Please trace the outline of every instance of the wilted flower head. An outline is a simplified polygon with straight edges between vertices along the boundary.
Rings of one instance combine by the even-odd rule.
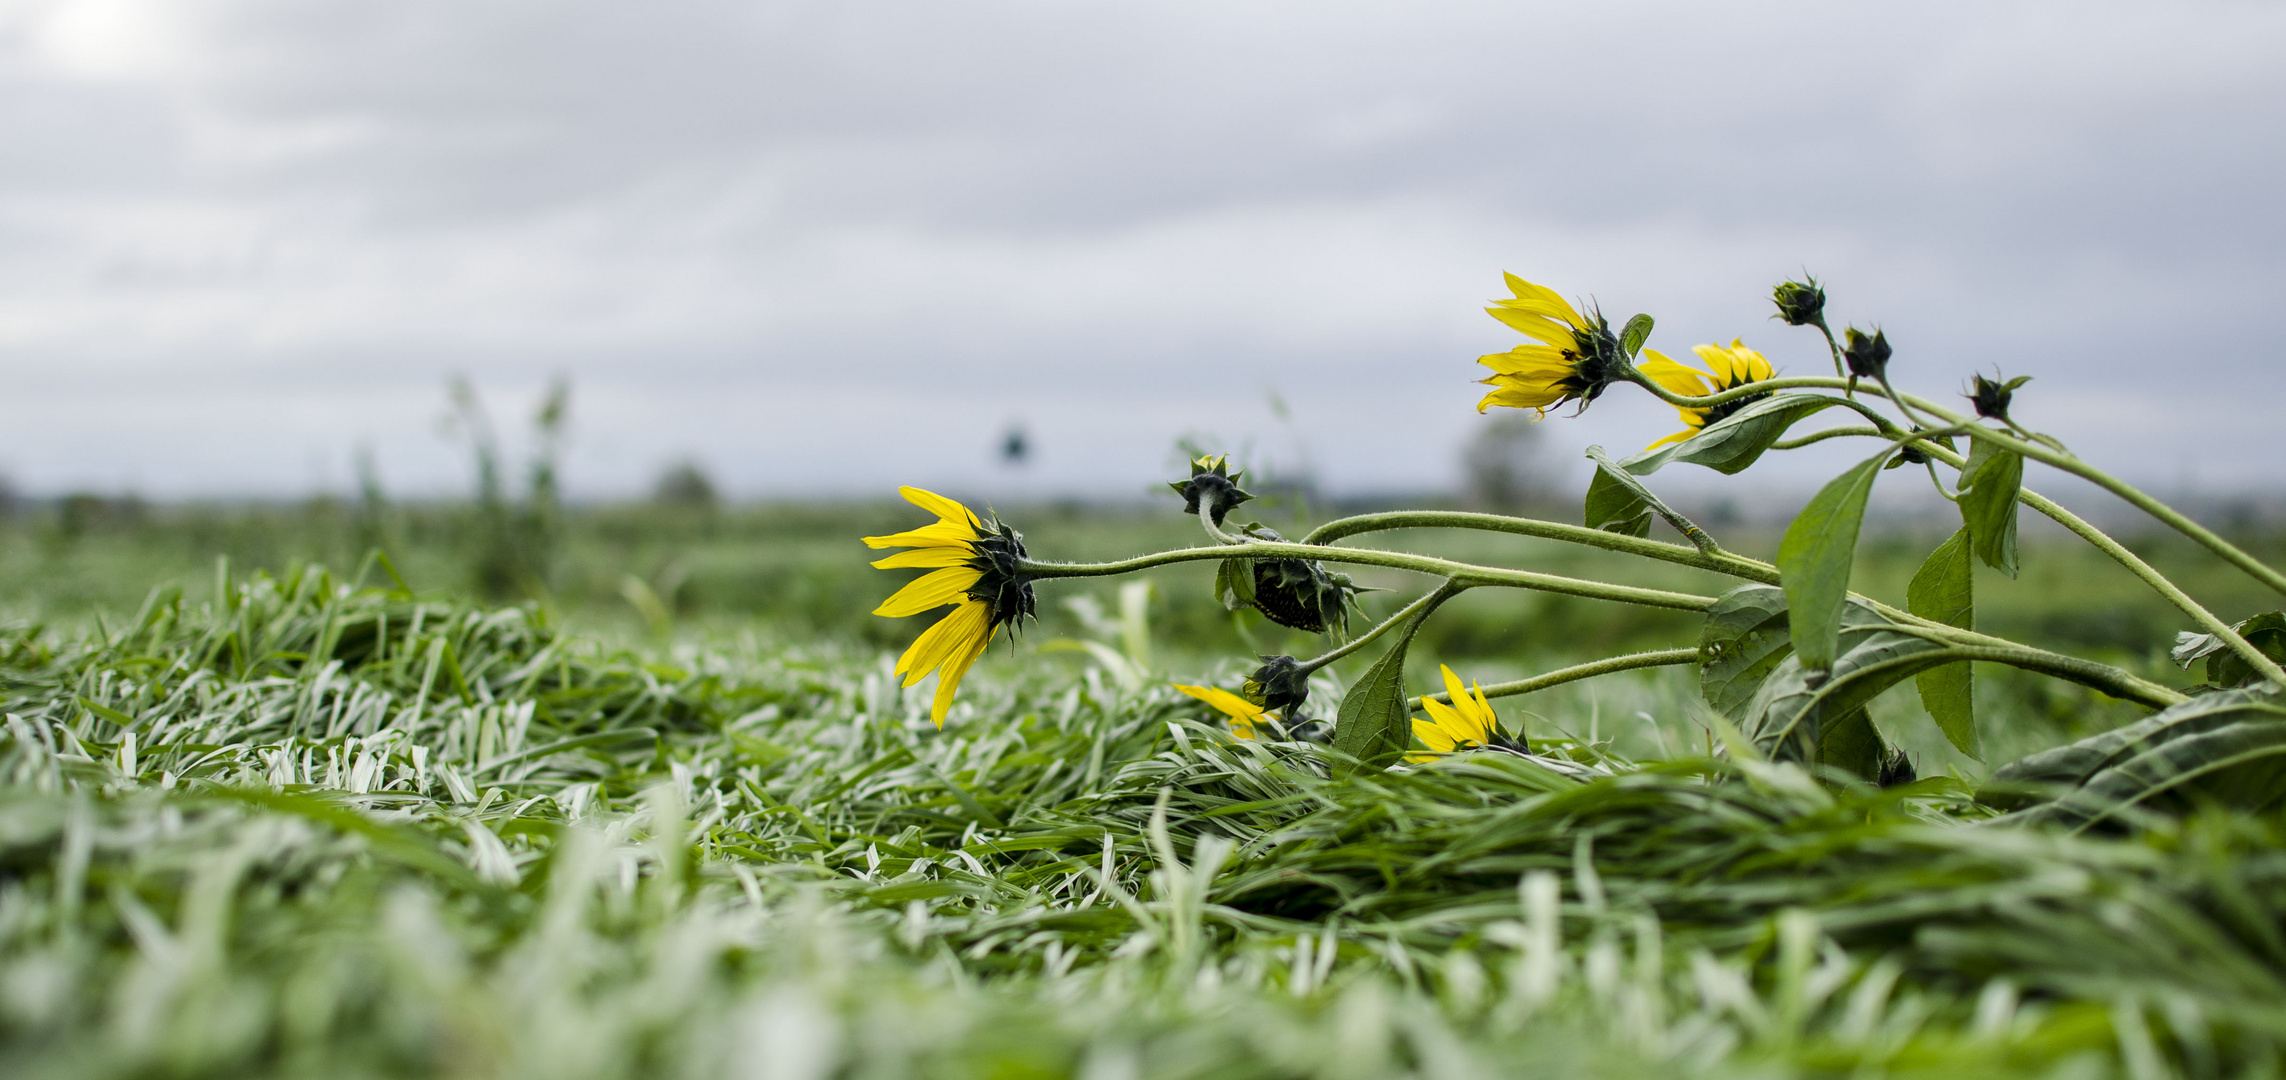
[[[1773,300],[1777,308],[1777,317],[1787,324],[1795,326],[1824,326],[1823,309],[1826,299],[1825,293],[1814,277],[1805,274],[1805,280],[1800,282],[1789,280],[1781,282],[1773,291]]]
[[[1278,625],[1314,633],[1337,627],[1346,629],[1348,607],[1360,589],[1348,576],[1328,570],[1320,561],[1293,558],[1260,558],[1252,560],[1252,606]],[[1284,538],[1273,529],[1257,524],[1246,527],[1245,534],[1256,539],[1282,543]]]
[[[1883,332],[1878,329],[1869,337],[1852,326],[1845,331],[1844,358],[1851,376],[1881,380],[1886,378],[1886,366],[1893,352]]]

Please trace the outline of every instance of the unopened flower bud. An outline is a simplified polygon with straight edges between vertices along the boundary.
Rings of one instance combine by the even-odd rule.
[[[1781,282],[1773,291],[1773,300],[1778,310],[1777,317],[1787,324],[1795,326],[1824,326],[1823,309],[1826,297],[1822,288],[1813,277],[1806,275],[1803,282],[1789,280]]]
[[[1844,359],[1851,375],[1880,381],[1886,377],[1886,366],[1893,352],[1882,331],[1877,330],[1869,337],[1852,326],[1845,331]]]
[[[1227,456],[1202,456],[1192,461],[1192,472],[1189,480],[1169,483],[1170,487],[1185,498],[1184,513],[1199,514],[1205,508],[1214,524],[1220,526],[1229,511],[1254,497],[1238,487],[1243,471],[1234,474],[1227,471]]]
[[[1246,679],[1243,687],[1244,697],[1267,710],[1281,710],[1290,725],[1300,723],[1302,719],[1299,711],[1309,696],[1308,676],[1296,659],[1289,655],[1263,656],[1263,664]]]
[[[2004,382],[1978,375],[1974,377],[1973,384],[1967,396],[1980,417],[2006,422],[2014,390],[2030,380],[2030,376],[2019,376]]]

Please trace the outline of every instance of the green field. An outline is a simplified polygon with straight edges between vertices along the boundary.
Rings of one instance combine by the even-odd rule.
[[[2126,722],[2143,711],[2082,689],[1979,669],[1985,763],[1951,752],[1907,689],[1876,702],[1875,721],[1921,765],[1918,783],[1884,790],[1721,753],[1687,668],[1611,677],[1500,703],[1540,756],[1480,755],[1337,779],[1310,744],[1234,741],[1170,681],[1236,684],[1256,652],[1315,652],[1304,638],[1214,604],[1204,564],[1154,573],[1142,635],[1116,636],[1119,582],[1042,584],[1042,623],[977,668],[942,732],[929,725],[927,685],[900,692],[888,663],[924,622],[865,615],[902,577],[869,569],[856,536],[913,526],[913,510],[885,504],[722,509],[637,506],[566,511],[524,558],[537,576],[504,586],[484,565],[488,525],[469,508],[197,507],[22,513],[0,528],[0,693],[0,1075],[23,1076],[1327,1077],[1549,1075],[2276,1075],[2286,1043],[2286,816],[2205,811],[2079,836],[1999,824],[1970,794],[1992,765]],[[2022,579],[1979,577],[1979,627],[2109,661],[2173,686],[2195,682],[2164,659],[2182,619],[2099,556],[2047,541],[2026,544]],[[1698,618],[1506,593],[1460,599],[1414,645],[1416,686],[1442,662],[1489,683],[1624,649],[1692,645]],[[1193,542],[1195,519],[1157,510],[1009,510],[1042,558],[1100,559]],[[1403,537],[1539,569],[1716,592],[1717,582],[1524,539]],[[2265,606],[2184,543],[2135,546],[2228,619]],[[1894,599],[1933,538],[1870,538],[1858,587]],[[364,555],[385,544],[402,583]],[[1069,642],[1119,650],[1117,665]]]

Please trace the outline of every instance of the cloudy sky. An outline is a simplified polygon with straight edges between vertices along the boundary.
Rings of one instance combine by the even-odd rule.
[[[1831,283],[1835,318],[1888,328],[1907,388],[1950,394],[1974,368],[2033,374],[2018,415],[2140,480],[2221,490],[2266,484],[2286,370],[2286,3],[1337,3],[430,0],[0,0],[0,465],[25,491],[133,490],[152,496],[297,495],[349,486],[354,448],[368,445],[393,489],[442,493],[466,481],[438,422],[453,373],[471,377],[512,432],[552,375],[575,382],[571,487],[591,497],[640,492],[667,461],[694,456],[737,494],[859,493],[913,481],[976,494],[1133,493],[1168,469],[1176,439],[1189,435],[1343,491],[1451,485],[1458,446],[1478,429],[1474,358],[1517,340],[1480,311],[1506,270],[1659,322],[1655,348],[1742,336],[1797,373],[1823,365],[1815,339],[1767,320],[1767,286],[1807,266]],[[1673,429],[1673,414],[1617,394],[1548,432],[1552,446],[1638,446]],[[1037,457],[1020,475],[996,466],[992,449],[1011,422],[1029,428]]]

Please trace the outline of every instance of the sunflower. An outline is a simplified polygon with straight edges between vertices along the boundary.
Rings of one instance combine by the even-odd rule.
[[[1509,274],[1504,277],[1514,296],[1486,309],[1490,315],[1540,342],[1481,357],[1479,361],[1495,373],[1481,382],[1496,387],[1479,402],[1480,413],[1495,405],[1533,409],[1544,417],[1548,409],[1576,399],[1584,406],[1598,397],[1608,383],[1621,376],[1629,362],[1623,344],[1599,312],[1584,316],[1554,291]]]
[[[1641,372],[1672,393],[1688,396],[1704,396],[1775,378],[1775,371],[1764,356],[1735,338],[1730,347],[1709,344],[1694,346],[1693,350],[1709,367],[1709,372],[1686,367],[1654,351],[1645,350],[1649,359],[1640,366]],[[1766,395],[1757,393],[1708,408],[1676,407],[1688,427],[1650,445],[1654,447],[1684,440]]]
[[[1267,713],[1265,709],[1248,701],[1243,697],[1218,688],[1174,684],[1175,689],[1206,703],[1230,718],[1231,733],[1235,738],[1249,740],[1257,739],[1256,723],[1263,720],[1278,721],[1278,716]]]
[[[1474,749],[1524,750],[1524,744],[1501,733],[1496,715],[1478,685],[1473,684],[1465,691],[1460,680],[1449,666],[1439,665],[1451,705],[1430,699],[1422,701],[1432,720],[1413,720],[1413,735],[1432,752],[1407,754],[1407,760],[1414,762],[1434,761],[1443,755]]]
[[[882,569],[931,568],[930,572],[906,584],[872,613],[898,618],[953,604],[955,609],[926,630],[901,657],[895,669],[909,688],[934,670],[939,676],[931,717],[940,729],[961,679],[1004,624],[1014,634],[1021,619],[1034,615],[1033,589],[1021,566],[1027,555],[1020,534],[996,518],[980,519],[957,501],[909,485],[898,490],[906,500],[939,516],[938,522],[894,535],[863,538],[869,548],[911,548],[872,563]]]

